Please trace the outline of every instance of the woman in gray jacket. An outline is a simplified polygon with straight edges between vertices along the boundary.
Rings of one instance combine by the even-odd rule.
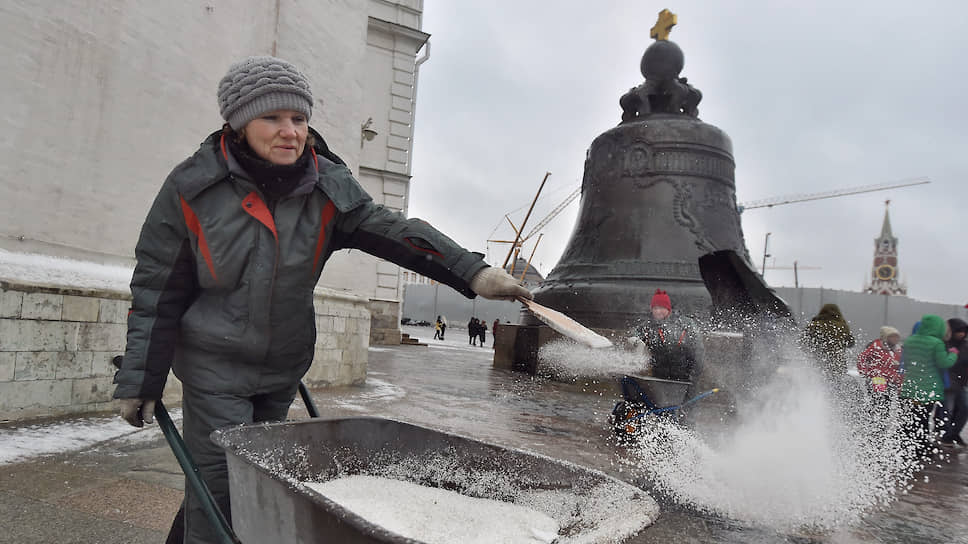
[[[128,320],[127,347],[114,383],[124,419],[138,427],[151,420],[155,401],[161,397],[170,368],[183,384],[184,440],[224,514],[230,516],[227,474],[224,452],[207,438],[213,430],[239,424],[284,420],[301,379],[312,363],[316,333],[312,293],[328,257],[336,250],[355,247],[450,286],[469,297],[502,298],[531,297],[530,293],[501,269],[488,267],[481,255],[467,251],[426,223],[376,205],[309,123],[314,100],[306,77],[288,62],[272,57],[251,57],[231,66],[219,85],[218,100],[225,127],[209,136],[194,155],[175,167],[162,186],[146,218],[136,248],[137,262],[131,285],[133,301]],[[214,533],[190,488],[186,486],[184,531],[187,543],[215,541]]]

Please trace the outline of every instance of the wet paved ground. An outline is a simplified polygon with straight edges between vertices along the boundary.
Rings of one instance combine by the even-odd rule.
[[[619,393],[589,393],[584,384],[564,384],[491,368],[492,349],[468,346],[462,330],[451,329],[446,342],[432,341],[432,329],[412,328],[408,331],[432,345],[371,348],[367,386],[316,390],[313,395],[324,418],[368,415],[389,417],[565,459],[641,485],[621,464],[622,451],[612,443],[605,422]],[[166,529],[178,505],[183,478],[158,430],[142,431],[77,452],[0,467],[0,542],[34,543],[163,542]],[[968,450],[952,454],[950,462],[928,468],[911,491],[883,511],[870,513],[861,524],[821,534],[781,534],[769,528],[751,527],[705,515],[675,504],[662,504],[663,511],[656,524],[628,542],[640,543],[716,542],[720,543],[813,542],[846,543],[968,543]],[[290,416],[300,418],[306,414],[297,404]]]

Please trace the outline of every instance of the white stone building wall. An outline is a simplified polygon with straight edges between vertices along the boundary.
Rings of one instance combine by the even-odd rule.
[[[1,93],[5,106],[0,116],[0,201],[16,204],[0,208],[0,247],[18,251],[35,251],[117,264],[130,263],[142,221],[165,176],[210,133],[222,125],[216,102],[217,83],[231,63],[250,54],[276,54],[304,69],[312,84],[316,102],[311,124],[323,134],[332,150],[344,159],[376,201],[405,211],[409,180],[416,55],[428,36],[420,31],[423,0],[313,1],[216,0],[159,2],[74,0],[58,2],[57,10],[42,2],[14,0],[0,4],[0,67],[7,75]],[[327,267],[321,284],[363,296],[400,301],[397,268],[356,252],[342,253]],[[361,145],[361,126],[370,117],[378,137]]]
[[[366,140],[360,134],[358,179],[376,202],[406,213],[409,190],[415,105],[419,66],[428,57],[426,45],[429,36],[421,31],[422,0],[395,2],[373,0],[369,3],[362,87],[364,108],[360,128],[365,124],[376,133],[372,140]],[[370,338],[373,343],[399,344],[400,337],[399,324],[402,295],[399,266],[357,251],[335,254],[332,262],[337,266],[327,267],[320,282],[334,288],[361,281],[357,276],[359,270],[372,270],[375,274],[366,278],[373,319]],[[422,58],[416,56],[424,46]]]

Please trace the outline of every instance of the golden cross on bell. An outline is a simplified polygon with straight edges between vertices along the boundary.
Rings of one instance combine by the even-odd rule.
[[[656,24],[650,31],[650,37],[658,40],[668,40],[669,35],[673,26],[677,25],[677,15],[671,12],[667,9],[663,9],[659,14],[658,20]]]

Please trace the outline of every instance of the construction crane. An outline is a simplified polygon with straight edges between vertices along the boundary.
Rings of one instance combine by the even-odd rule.
[[[914,178],[893,182],[861,186],[825,192],[791,195],[751,201],[737,204],[737,208],[740,213],[746,210],[758,208],[770,207],[807,201],[818,200],[891,189],[932,183],[928,178]]]
[[[762,208],[808,201],[833,198],[851,195],[932,183],[927,177],[911,178],[893,182],[860,186],[825,192],[783,196],[746,202],[737,204],[737,211],[741,214],[748,209]],[[766,260],[769,256],[769,238],[771,233],[767,232],[764,244],[763,257],[763,264],[761,268],[761,275],[765,276],[766,266]],[[795,262],[794,267],[795,278],[797,274]]]
[[[524,236],[520,236],[521,229],[522,231],[526,223],[523,222],[520,228],[516,227],[507,215],[505,217],[516,235],[514,241],[506,240],[499,240],[489,239],[488,242],[503,243],[508,243],[512,244],[505,266],[509,259],[511,262],[511,274],[513,274],[520,250],[525,242],[537,234],[565,209],[572,202],[580,196],[581,188],[579,187],[571,193],[542,219]],[[541,239],[540,235],[533,249],[526,268],[522,275],[522,279],[530,266],[531,260]],[[511,259],[513,253],[513,261]]]
[[[580,196],[581,188],[579,187],[566,197],[560,204],[550,211],[548,215],[543,218],[529,233],[522,238],[522,242],[532,237],[540,231],[566,208],[573,201]]]
[[[546,172],[533,200],[523,220],[520,228],[516,228],[507,215],[505,216],[515,233],[515,239],[511,243],[512,245],[504,262],[501,267],[505,269],[513,253],[516,261],[522,243],[520,240],[521,233],[531,214],[544,186],[552,172]],[[511,274],[513,274],[514,263],[512,261]]]

